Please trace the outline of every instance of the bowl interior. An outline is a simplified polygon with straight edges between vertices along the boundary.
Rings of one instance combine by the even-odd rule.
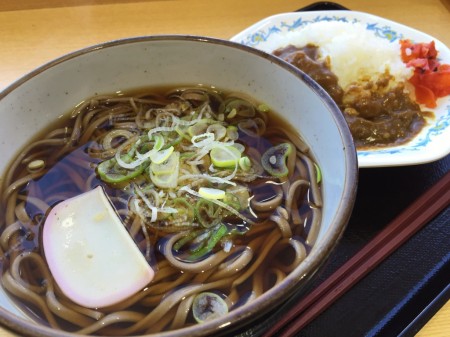
[[[266,308],[297,284],[306,275],[312,272],[329,253],[343,230],[350,214],[355,195],[357,170],[356,153],[345,122],[337,108],[325,92],[307,77],[297,70],[281,61],[262,52],[230,42],[207,38],[174,36],[157,36],[123,40],[89,48],[67,55],[40,68],[16,82],[0,94],[0,151],[5,159],[0,162],[1,177],[13,157],[29,139],[48,124],[67,112],[82,100],[93,95],[149,87],[175,85],[193,85],[200,84],[233,91],[243,92],[268,105],[297,129],[311,148],[323,174],[324,213],[318,240],[307,260],[292,273],[284,286],[273,289],[274,294],[263,295],[259,305]],[[0,288],[0,314],[7,325],[11,313],[20,317],[25,317],[4,292]],[[249,310],[231,314],[238,322],[257,310],[256,305]],[[203,326],[204,332],[212,331],[218,323]],[[20,324],[28,319],[19,319]],[[42,329],[44,334],[50,329]]]

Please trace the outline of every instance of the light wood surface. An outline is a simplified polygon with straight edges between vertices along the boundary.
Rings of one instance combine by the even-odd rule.
[[[268,16],[280,13],[294,11],[311,3],[315,0],[165,0],[159,1],[127,0],[0,0],[0,90],[35,68],[53,59],[86,46],[120,38],[156,34],[190,34],[211,36],[228,39],[250,25]],[[387,18],[430,34],[450,47],[450,0],[342,0],[337,2],[353,10],[366,12]],[[418,335],[427,337],[448,336],[450,332],[450,301],[422,330]],[[18,336],[0,327],[0,337],[9,337]]]
[[[430,320],[416,335],[416,337],[448,337],[450,334],[450,299]]]

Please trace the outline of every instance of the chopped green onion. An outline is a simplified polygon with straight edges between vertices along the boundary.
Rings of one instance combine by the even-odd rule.
[[[211,200],[200,198],[196,203],[194,209],[197,221],[205,228],[209,228],[215,225],[221,221],[221,217],[219,217],[220,212],[220,208],[215,205]]]
[[[117,162],[116,158],[115,157],[111,158],[102,162],[97,166],[96,170],[101,180],[108,183],[121,183],[126,182],[138,176],[143,173],[148,164],[144,163],[132,169],[127,169],[120,166]],[[131,160],[130,156],[126,155],[121,158],[126,162]]]
[[[271,175],[275,177],[283,177],[288,175],[287,159],[289,155],[292,151],[292,145],[289,143],[282,143],[268,149],[261,157],[261,163],[264,169]]]
[[[191,141],[194,146],[198,148],[202,148],[208,145],[209,145],[213,144],[214,140],[214,135],[215,134],[206,132],[207,133],[200,134],[192,137]]]
[[[245,146],[243,144],[239,143],[235,142],[237,143],[232,144],[231,146],[235,147],[241,154],[244,153],[245,149]]]
[[[149,174],[152,181],[155,185],[161,188],[174,188],[178,185],[179,166],[179,162],[180,152],[174,151],[167,160],[162,163],[158,164],[151,162],[149,169]]]
[[[220,317],[228,313],[228,307],[225,301],[218,295],[214,293],[210,292],[204,292],[199,294],[194,298],[192,306],[193,315],[196,321],[200,323],[216,318]]]
[[[249,158],[250,157],[244,156],[246,157],[241,157],[239,160],[239,165],[242,170],[246,172],[250,170],[251,168],[251,162]]]
[[[211,160],[214,166],[222,168],[233,167],[237,165],[239,160],[241,157],[241,153],[236,147],[232,146],[217,146],[212,149],[210,153]]]
[[[227,118],[232,118],[235,116],[231,117],[230,116],[231,113],[236,114],[243,117],[254,117],[255,115],[255,108],[252,103],[249,102],[245,100],[237,98],[232,98],[230,99],[224,103],[224,110],[225,114],[228,114]]]
[[[208,127],[208,125],[205,121],[201,121],[189,127],[187,131],[191,138],[192,137],[197,136],[202,134],[205,133]]]
[[[227,234],[228,230],[226,226],[224,224],[220,224],[213,229],[210,235],[206,244],[196,251],[191,255],[190,254],[189,259],[193,260],[197,260],[203,257],[212,251],[213,249],[220,240],[221,238]]]
[[[161,149],[165,149],[171,146],[175,146],[174,147],[180,143],[184,137],[177,132],[172,132],[165,135],[166,143],[164,147]]]
[[[231,119],[235,117],[236,117],[237,113],[237,110],[235,109],[233,109],[228,113],[227,118],[227,119]]]
[[[153,149],[156,151],[158,151],[162,149],[165,141],[163,136],[159,134],[154,134],[153,136],[154,144]]]
[[[223,199],[225,196],[225,191],[224,191],[220,189],[204,187],[200,187],[198,192],[203,198],[210,199]]]
[[[225,137],[226,133],[226,128],[222,125],[218,123],[208,126],[208,127],[206,130],[206,132],[214,133],[215,138],[216,142],[218,140],[220,140]]]
[[[236,126],[232,125],[230,125],[229,127],[228,125],[226,132],[226,136],[231,140],[237,140],[239,138],[238,129]]]
[[[151,163],[159,164],[163,163],[165,161],[170,157],[174,150],[174,147],[172,146],[164,150],[162,150],[155,152],[150,155],[150,160],[153,162]]]
[[[149,139],[152,139],[152,135],[158,132],[164,132],[175,131],[175,127],[170,127],[163,126],[159,127],[156,127],[148,131],[148,135]]]
[[[176,173],[175,171],[171,174],[163,174],[155,175],[151,170],[150,172],[150,177],[152,181],[157,187],[164,188],[175,188],[177,185],[178,170]]]
[[[186,152],[180,153],[180,159],[189,159],[193,158],[196,154],[196,152],[190,151],[188,152]]]
[[[320,167],[315,163],[314,164],[316,171],[316,177],[317,183],[320,183],[322,179],[322,175]]]
[[[187,132],[188,128],[186,126],[182,125],[177,125],[175,128],[175,130],[180,137],[180,139],[183,138],[189,141],[190,141],[191,137]]]
[[[162,158],[155,158],[156,160],[151,162],[150,167],[151,171],[156,175],[170,174],[175,171],[177,167],[179,164],[179,159],[180,153],[176,151],[173,151],[173,147],[170,148],[172,149],[167,152],[170,152],[168,157],[167,154],[168,153],[164,153],[160,156],[165,159],[161,161],[160,160]],[[165,152],[166,150],[161,151]]]
[[[211,199],[210,202],[212,202],[221,207],[227,210],[231,213],[242,219],[242,220],[251,225],[255,225],[255,222],[253,221],[241,214],[236,210],[225,203],[222,202],[218,200],[215,200]],[[198,193],[187,186],[184,186],[179,189],[181,191],[185,191],[188,193],[198,197],[201,198],[201,197]]]

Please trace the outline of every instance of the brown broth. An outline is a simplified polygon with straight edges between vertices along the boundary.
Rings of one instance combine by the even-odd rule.
[[[51,207],[61,201],[79,194],[101,184],[130,232],[136,215],[131,212],[128,204],[135,195],[127,185],[105,183],[96,173],[96,167],[103,159],[91,156],[102,146],[94,139],[104,131],[111,129],[113,124],[130,120],[125,116],[120,116],[117,121],[105,120],[86,143],[74,142],[69,151],[62,152],[61,157],[54,154],[60,152],[61,147],[47,151],[44,155],[47,166],[42,174],[19,187],[17,205],[22,205],[29,220],[15,218],[20,227],[9,240],[1,264],[2,273],[8,272],[12,261],[25,252],[36,252],[44,258],[41,245],[41,232],[48,209],[44,210],[33,200],[43,200]],[[242,235],[230,236],[234,248],[251,246],[255,255],[249,264],[254,263],[260,254],[267,254],[266,258],[254,274],[234,288],[240,298],[232,300],[231,310],[244,304],[257,283],[263,292],[274,285],[274,277],[270,271],[278,266],[285,271],[295,258],[294,249],[282,242],[278,248],[278,242],[282,241],[277,225],[269,221],[269,217],[274,213],[273,209],[267,212],[258,212],[256,216],[244,210],[243,213],[258,224],[252,226],[233,216],[225,218],[228,226],[241,226],[246,232]],[[150,284],[141,294],[144,299],[119,309],[113,308],[94,309],[105,315],[120,310],[125,310],[147,314],[175,290],[187,286],[186,282],[179,282],[180,278],[187,277],[189,284],[203,284],[209,281],[208,277],[180,270],[175,270],[161,280]],[[280,116],[272,111],[268,113],[258,113],[264,116],[273,136],[261,136],[257,138],[240,133],[239,141],[247,147],[249,144],[261,153],[282,140],[288,134],[295,138],[295,142],[301,143],[298,133]],[[311,204],[308,188],[296,194],[296,210],[304,221],[292,227],[292,238],[297,241],[309,252],[312,246],[305,242],[311,225],[311,207],[318,207]],[[157,276],[159,271],[168,268],[166,258],[156,247],[163,247],[171,233],[164,233],[164,229],[147,226],[152,244],[151,256],[148,261],[155,269]],[[74,128],[77,116],[72,117],[70,113],[38,134],[33,140],[43,139],[55,129]],[[32,263],[23,265],[25,281],[43,289],[54,280],[33,277],[36,266]],[[152,95],[143,95],[141,90],[124,94],[118,97],[132,96],[139,97],[156,97],[165,102],[167,98],[161,98],[170,88],[151,89]],[[253,181],[244,184],[251,190],[273,179],[275,184],[288,185],[287,181],[270,178],[264,173]],[[30,316],[46,321],[44,315],[32,304],[22,302],[15,298]],[[315,172],[311,173],[305,168],[291,173],[289,180],[303,179],[308,180],[315,179]],[[104,328],[93,333],[107,334],[127,330],[131,324],[123,323]],[[144,232],[131,235],[145,256],[146,249]],[[80,328],[64,319],[55,318],[63,330],[76,331]],[[273,199],[275,189],[266,186],[259,189],[262,199]],[[26,165],[19,165],[12,177],[14,181],[26,175]],[[272,255],[264,252],[265,244],[272,240],[276,242],[274,246],[279,253]],[[213,290],[226,297],[230,294],[229,281],[225,285]],[[1,206],[5,214],[12,211],[9,197]],[[155,290],[160,282],[169,290],[162,294]],[[183,327],[195,324],[192,314],[189,314]],[[70,301],[58,291],[56,295],[61,301]],[[136,332],[152,331],[147,327]],[[170,329],[168,322],[161,330]],[[224,96],[231,93],[226,91],[218,94]],[[304,154],[312,158],[308,149]],[[221,247],[216,246],[215,251],[221,251]],[[37,154],[35,159],[43,157]],[[282,203],[286,203],[284,195]],[[174,314],[170,310],[167,315]],[[6,223],[7,227],[14,224]],[[147,298],[145,291],[150,293]],[[81,112],[86,116],[87,111]],[[305,167],[305,163],[299,163]]]

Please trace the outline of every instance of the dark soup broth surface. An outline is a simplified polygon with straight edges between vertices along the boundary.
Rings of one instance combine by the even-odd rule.
[[[80,103],[67,116],[43,131],[21,151],[10,165],[1,190],[2,210],[0,245],[2,249],[1,274],[3,288],[31,317],[57,329],[90,335],[133,335],[179,329],[219,317],[250,302],[281,281],[305,259],[316,239],[320,226],[322,205],[321,188],[321,172],[310,151],[297,132],[269,107],[243,94],[201,86],[149,88],[149,89],[110,95],[97,95]],[[99,277],[112,279],[120,285],[130,281],[119,272],[142,264],[147,273],[125,287],[129,295],[104,292],[109,302],[85,302],[84,288],[73,291],[65,274],[73,272],[77,268],[77,247],[91,247],[96,253],[86,253],[86,274],[89,264],[102,256],[109,262],[93,271]],[[109,238],[115,222],[118,237],[133,243],[127,247],[130,259],[124,262],[116,253],[123,241]],[[108,218],[92,209],[100,201],[104,208],[110,210]],[[96,232],[96,223],[112,224],[105,232]],[[73,277],[86,278],[82,267]],[[95,212],[89,220],[81,220],[87,212]]]

